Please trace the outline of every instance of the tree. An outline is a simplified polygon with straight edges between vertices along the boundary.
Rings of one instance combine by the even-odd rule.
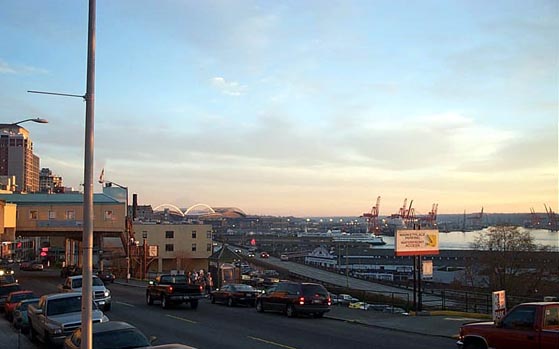
[[[489,228],[488,232],[478,235],[472,245],[473,250],[478,251],[477,268],[481,275],[485,276],[486,286],[493,290],[505,290],[512,295],[533,295],[538,286],[541,282],[545,271],[545,263],[541,263],[539,252],[544,252],[548,249],[536,245],[529,231],[521,230],[517,226],[502,225]]]

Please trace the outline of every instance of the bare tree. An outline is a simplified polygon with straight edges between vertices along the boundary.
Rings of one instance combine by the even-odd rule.
[[[493,290],[505,289],[509,294],[520,295],[532,295],[541,281],[543,273],[539,266],[537,253],[545,250],[535,244],[533,238],[528,231],[521,231],[518,226],[501,225],[489,228],[488,233],[478,235],[472,245],[473,250],[478,251],[478,269],[487,282],[487,286]]]

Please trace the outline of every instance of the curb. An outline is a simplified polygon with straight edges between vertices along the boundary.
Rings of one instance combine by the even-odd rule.
[[[372,324],[355,319],[346,319],[338,317],[325,315],[324,317],[333,320],[340,321],[353,324],[382,329],[412,334],[416,334],[433,337],[444,338],[457,339],[459,334],[451,335],[433,334],[409,330],[390,327],[374,324]]]
[[[147,287],[147,283],[146,285],[141,285],[133,283],[131,283],[124,281],[119,280],[115,280],[114,283],[120,285],[134,287],[141,288],[145,288]]]
[[[453,316],[470,318],[473,320],[480,320],[491,319],[491,315],[487,314],[476,313],[472,313],[456,311],[440,310],[436,310],[434,311],[429,311],[413,312],[413,311],[408,314],[411,316]]]

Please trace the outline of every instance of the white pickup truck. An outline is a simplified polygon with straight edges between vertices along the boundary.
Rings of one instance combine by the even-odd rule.
[[[112,299],[110,291],[105,286],[102,280],[96,276],[93,276],[92,284],[93,294],[93,300],[98,307],[103,311],[109,311],[111,308],[111,301]],[[62,293],[73,292],[82,292],[82,275],[78,275],[74,276],[70,276],[66,278],[63,284],[58,285],[58,291]]]
[[[81,325],[81,311],[82,295],[79,293],[58,293],[41,296],[38,303],[28,305],[27,311],[30,330],[30,335],[32,340],[38,339],[45,343],[48,348],[62,344],[65,338]],[[105,322],[110,320],[92,303],[93,310],[92,313],[92,320],[94,323],[99,322]]]

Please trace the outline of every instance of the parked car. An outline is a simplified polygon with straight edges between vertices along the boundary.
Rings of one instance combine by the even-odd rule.
[[[355,303],[360,301],[360,300],[348,294],[339,294],[338,299],[338,303],[342,305],[348,306],[351,303]]]
[[[253,287],[249,285],[243,284],[226,284],[219,289],[213,292],[210,297],[212,303],[224,303],[231,307],[237,304],[243,304],[251,306],[255,306],[256,297],[260,292]]]
[[[141,331],[129,323],[118,321],[108,321],[110,322],[94,323],[92,327],[92,334],[93,348],[98,349],[122,349],[145,348],[151,346],[156,337],[148,339]],[[65,339],[64,344],[64,349],[79,349],[81,344],[81,339],[82,335],[81,328],[77,328],[72,334]]]
[[[4,312],[4,305],[7,299],[9,294],[16,291],[20,291],[21,290],[21,286],[16,283],[12,283],[14,284],[8,284],[0,285],[0,312]]]
[[[4,304],[4,309],[5,315],[8,321],[12,321],[13,316],[13,312],[17,303],[23,300],[28,299],[32,299],[37,298],[32,291],[28,290],[21,291],[16,291],[9,293],[9,294]]]
[[[16,329],[20,329],[22,333],[28,333],[29,329],[29,323],[27,313],[27,308],[29,304],[34,304],[38,303],[39,299],[35,298],[33,299],[28,299],[21,301],[17,303],[14,309],[13,314],[12,324]]]
[[[390,313],[397,314],[408,315],[409,313],[405,310],[401,308],[392,306],[387,306],[389,307],[385,307],[382,311],[384,313]]]
[[[369,303],[368,305],[366,302],[360,302],[362,301],[358,302],[350,303],[348,307],[351,309],[371,310],[372,310]]]
[[[24,262],[20,264],[20,270],[29,271],[42,271],[44,268],[43,264],[39,262]]]
[[[280,256],[280,260],[283,261],[289,261],[289,257],[287,255],[283,254],[281,255]]]
[[[273,286],[257,297],[256,304],[256,308],[257,312],[272,311],[284,312],[288,317],[292,317],[298,314],[311,314],[315,317],[322,317],[326,312],[330,311],[331,301],[328,291],[322,285],[313,283],[302,283],[286,281],[282,281]]]
[[[114,283],[114,282],[116,278],[115,274],[112,273],[112,272],[105,270],[103,271],[99,271],[97,272],[97,276],[104,282],[109,282]]]
[[[261,252],[260,254],[260,258],[269,258],[269,253],[265,252]]]

